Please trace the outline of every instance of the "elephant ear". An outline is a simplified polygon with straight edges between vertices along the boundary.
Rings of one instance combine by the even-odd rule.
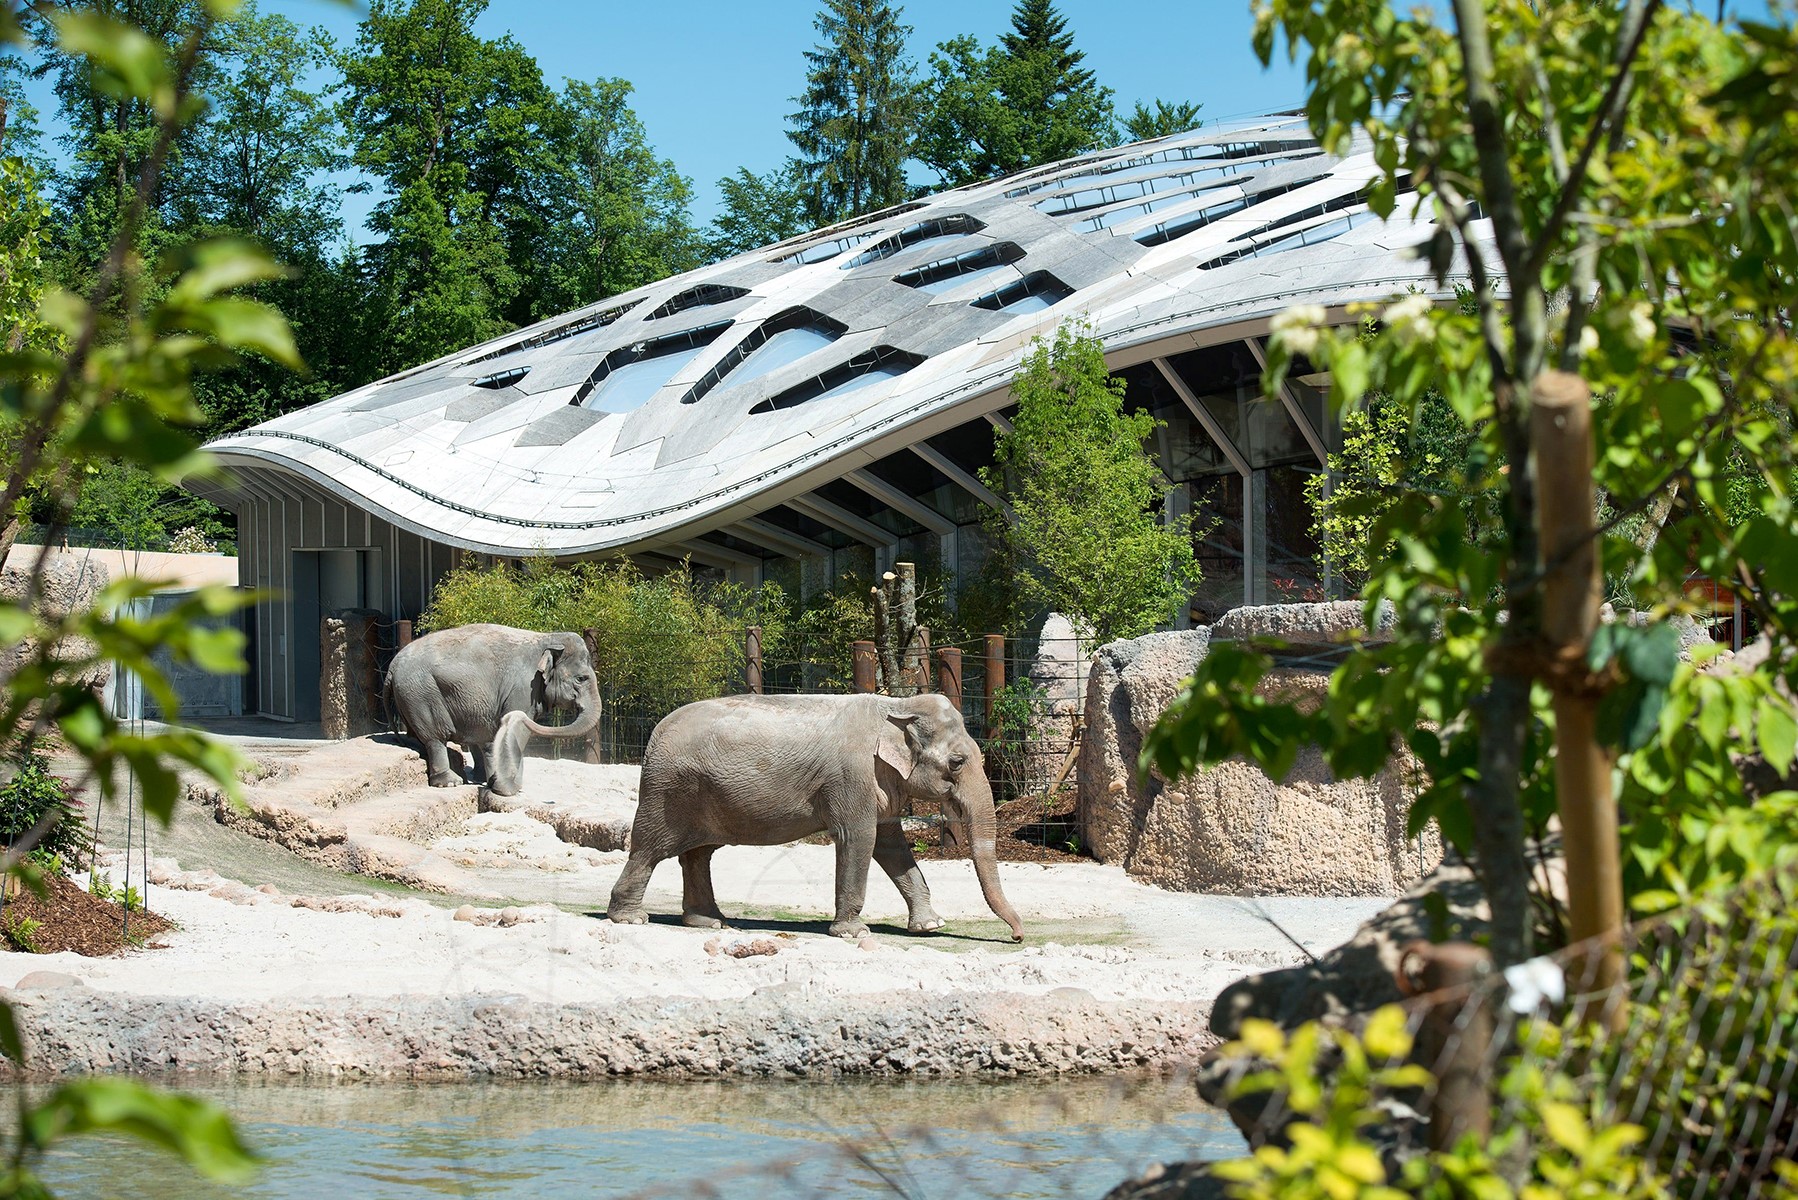
[[[910,777],[915,764],[915,754],[911,745],[909,735],[910,727],[918,718],[916,714],[896,713],[889,715],[881,728],[877,749],[877,757],[895,769],[903,780]]]
[[[542,652],[536,667],[536,672],[539,677],[546,678],[560,656],[564,648],[554,643],[547,643],[542,647]]]

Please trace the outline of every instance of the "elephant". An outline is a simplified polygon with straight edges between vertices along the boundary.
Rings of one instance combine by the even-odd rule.
[[[388,709],[421,744],[432,787],[451,787],[463,781],[450,767],[446,743],[454,739],[473,753],[477,783],[484,783],[495,796],[515,796],[522,785],[523,752],[531,734],[569,740],[587,737],[598,723],[601,707],[596,677],[586,643],[572,632],[535,632],[491,624],[471,624],[429,633],[401,648],[389,665],[384,690]],[[556,708],[575,708],[578,717],[566,726],[543,726],[532,718]]]
[[[643,895],[657,863],[678,855],[684,877],[683,924],[721,928],[724,918],[714,898],[710,862],[719,845],[775,845],[827,830],[836,844],[835,915],[829,929],[833,935],[855,939],[868,931],[861,919],[870,861],[878,862],[907,901],[909,930],[927,933],[943,927],[900,825],[907,797],[945,802],[949,811],[971,825],[974,867],[987,905],[1011,927],[1014,942],[1023,940],[1022,924],[1001,890],[996,863],[994,802],[979,748],[950,701],[935,693],[906,698],[858,695],[740,695],[700,701],[675,710],[656,726],[645,752],[628,860],[612,891],[607,916],[616,923],[645,923]]]

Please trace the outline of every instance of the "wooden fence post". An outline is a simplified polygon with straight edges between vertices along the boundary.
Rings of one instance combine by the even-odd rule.
[[[936,690],[948,699],[958,713],[962,712],[963,696],[962,679],[963,667],[961,649],[954,647],[945,647],[937,652]]]
[[[1002,635],[988,634],[985,638],[985,678],[984,717],[988,737],[992,735],[994,726],[996,698],[997,694],[1005,685],[1005,639]]]
[[[857,693],[872,693],[878,690],[877,671],[877,653],[875,643],[867,640],[858,640],[851,644],[852,656],[853,688]]]
[[[763,694],[764,688],[762,645],[762,627],[752,626],[746,630],[745,639],[746,673],[746,690],[752,694]]]
[[[396,622],[396,650],[406,647],[413,639],[413,622],[409,619],[401,619]]]
[[[1596,528],[1590,390],[1582,377],[1550,370],[1537,378],[1532,391],[1531,438],[1536,468],[1540,550],[1545,567],[1542,628],[1547,645],[1556,727],[1556,788],[1566,860],[1570,935],[1575,942],[1602,938],[1605,943],[1587,972],[1595,1002],[1583,1018],[1602,1013],[1617,1023],[1625,1019],[1625,1005],[1610,1002],[1624,971],[1620,940],[1624,919],[1617,815],[1611,789],[1612,757],[1596,737],[1596,721],[1601,694],[1585,666],[1590,640],[1598,625],[1603,583]]]

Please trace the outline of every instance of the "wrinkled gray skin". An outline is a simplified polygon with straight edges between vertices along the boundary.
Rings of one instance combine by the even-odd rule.
[[[979,748],[952,705],[939,694],[900,699],[871,695],[742,695],[703,701],[680,708],[658,723],[645,753],[629,859],[611,894],[607,916],[616,923],[646,922],[643,898],[652,870],[662,860],[679,856],[684,880],[683,923],[718,928],[724,920],[714,897],[709,861],[719,845],[774,845],[827,830],[836,846],[836,910],[830,933],[851,939],[868,931],[861,918],[871,860],[880,864],[908,903],[908,928],[925,933],[943,926],[900,826],[906,798],[946,801],[951,818],[969,822],[975,869],[987,904],[1022,941],[1022,924],[1001,891],[996,864],[994,804]]]
[[[422,745],[432,787],[450,787],[464,782],[450,766],[446,743],[454,740],[473,753],[477,783],[485,783],[495,795],[516,796],[522,785],[523,752],[531,734],[555,738],[585,738],[597,723],[601,711],[596,679],[585,643],[579,635],[567,632],[542,633],[489,624],[472,624],[431,633],[401,648],[389,667],[385,685],[388,709]],[[578,718],[567,726],[542,726],[532,719],[555,709],[575,709]]]

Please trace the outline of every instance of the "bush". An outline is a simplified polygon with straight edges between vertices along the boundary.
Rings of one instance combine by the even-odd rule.
[[[42,754],[27,753],[15,761],[12,777],[0,789],[0,837],[9,849],[47,817],[55,816],[55,822],[33,848],[35,861],[52,869],[67,861],[78,861],[87,845],[79,802],[71,796],[67,782],[51,773]]]

